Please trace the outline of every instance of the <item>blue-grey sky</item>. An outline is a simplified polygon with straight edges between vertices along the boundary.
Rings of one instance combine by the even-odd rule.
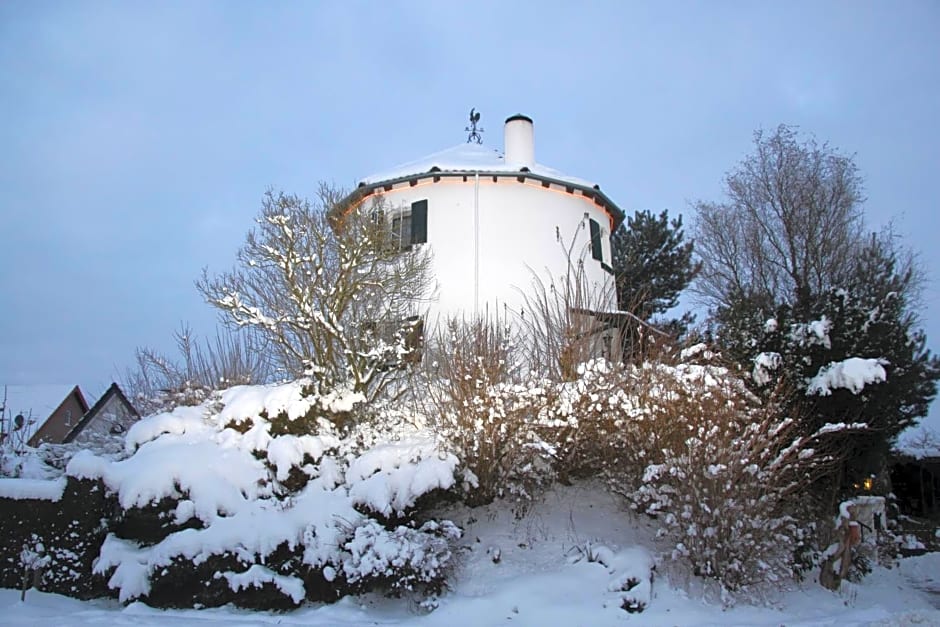
[[[216,317],[192,287],[202,268],[228,269],[268,187],[310,196],[321,179],[349,186],[359,177],[461,142],[469,107],[482,111],[486,145],[501,147],[502,119],[520,111],[535,119],[537,160],[561,171],[597,181],[628,213],[640,208],[688,214],[693,199],[720,199],[722,176],[750,150],[753,130],[793,123],[855,156],[867,187],[866,214],[874,227],[893,219],[911,246],[919,250],[932,279],[925,294],[924,320],[932,348],[940,347],[939,233],[940,187],[940,4],[933,2],[482,2],[42,2],[5,0],[0,12],[0,383],[78,382],[94,397],[132,361],[135,347],[145,345],[171,351],[171,333],[183,319],[205,334]]]

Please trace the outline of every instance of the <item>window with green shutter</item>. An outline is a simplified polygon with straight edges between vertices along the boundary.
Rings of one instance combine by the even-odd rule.
[[[601,231],[599,223],[591,218],[589,222],[590,229],[591,245],[592,255],[593,259],[603,262],[603,254],[601,238]]]
[[[410,243],[414,244],[427,243],[427,222],[428,200],[421,200],[412,203],[411,207],[410,232]]]
[[[402,251],[409,250],[413,245],[427,242],[427,199],[411,203],[411,210],[403,212],[393,217],[391,224],[393,241],[397,243],[397,248]]]

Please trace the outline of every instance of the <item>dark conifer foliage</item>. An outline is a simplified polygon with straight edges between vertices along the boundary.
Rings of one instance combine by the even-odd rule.
[[[656,316],[663,314],[677,305],[680,293],[687,287],[701,266],[693,260],[693,242],[686,242],[681,215],[671,220],[666,209],[657,215],[646,210],[637,212],[615,231],[612,237],[613,267],[616,279],[619,309],[633,314],[643,321],[650,322]],[[682,318],[671,320],[655,320],[656,325],[675,334],[683,333],[692,319],[689,314]]]

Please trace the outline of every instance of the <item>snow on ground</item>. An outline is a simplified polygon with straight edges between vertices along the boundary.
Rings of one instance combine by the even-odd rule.
[[[112,600],[79,601],[61,596],[30,591],[24,604],[15,590],[0,590],[0,613],[4,625],[189,625],[216,622],[247,625],[398,625],[438,627],[469,625],[601,625],[830,626],[871,625],[885,626],[940,625],[940,552],[905,559],[899,569],[878,569],[862,583],[848,587],[840,596],[810,581],[794,590],[782,591],[764,607],[739,604],[729,610],[668,585],[673,570],[668,563],[659,563],[647,611],[629,614],[620,609],[622,595],[614,584],[643,570],[654,543],[655,524],[646,519],[630,519],[619,502],[598,488],[583,484],[555,489],[518,520],[506,506],[448,511],[448,515],[465,528],[462,563],[451,592],[441,599],[439,608],[427,616],[417,612],[410,601],[369,596],[345,599],[333,605],[308,605],[291,613],[253,612],[228,608],[205,610],[156,610],[138,602],[123,606]]]
[[[66,481],[64,477],[52,480],[20,478],[0,478],[0,498],[17,499],[36,499],[57,501],[61,498],[66,486]]]

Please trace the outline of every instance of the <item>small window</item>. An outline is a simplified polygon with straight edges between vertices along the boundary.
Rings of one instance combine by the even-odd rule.
[[[397,242],[399,250],[406,250],[410,248],[412,236],[411,215],[407,214],[400,214],[392,219],[392,233],[393,241]]]
[[[592,255],[593,259],[603,262],[603,255],[600,226],[598,222],[592,219],[589,222],[590,227],[591,245]]]
[[[427,199],[412,203],[410,212],[403,212],[392,218],[391,226],[393,239],[397,244],[399,250],[409,250],[413,244],[427,243]]]
[[[66,410],[65,413],[65,426],[72,426],[71,417],[72,419],[72,414],[71,410]]]

